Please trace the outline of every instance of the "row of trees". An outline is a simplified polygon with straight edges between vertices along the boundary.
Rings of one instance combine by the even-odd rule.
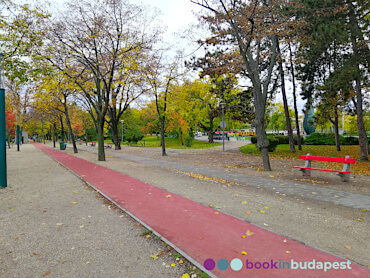
[[[3,2],[8,6],[9,20],[2,27],[6,30],[2,38],[8,43],[1,46],[5,49],[9,49],[9,53],[5,53],[6,61],[6,72],[11,84],[24,84],[22,94],[32,94],[32,109],[25,109],[24,113],[54,121],[54,127],[59,120],[63,130],[62,114],[64,114],[69,132],[73,133],[68,109],[74,104],[88,112],[98,133],[99,151],[99,160],[105,160],[104,147],[104,126],[107,121],[112,129],[116,148],[120,148],[118,133],[118,124],[120,118],[129,105],[150,88],[144,81],[151,69],[150,65],[159,62],[152,58],[156,53],[153,48],[160,38],[160,29],[152,24],[155,14],[142,7],[131,4],[127,1],[110,1],[98,0],[93,2],[87,1],[69,2],[55,14],[49,15],[47,11],[31,10],[28,5],[18,6],[8,1]],[[8,90],[12,95],[16,95],[15,90]],[[72,135],[75,152],[78,151]],[[29,104],[24,103],[24,107],[30,107]],[[27,59],[23,58],[22,54],[27,55]],[[6,31],[15,29],[13,33]]]
[[[270,169],[268,154],[268,142],[265,130],[265,117],[267,101],[270,94],[276,92],[276,87],[281,89],[291,150],[294,151],[293,139],[286,96],[285,78],[290,77],[293,84],[294,104],[296,97],[297,78],[301,81],[303,94],[308,101],[308,106],[315,103],[320,103],[320,109],[328,111],[327,118],[334,116],[338,118],[336,110],[353,107],[357,115],[358,129],[360,141],[360,157],[364,160],[368,159],[368,143],[363,119],[364,100],[368,95],[368,69],[370,53],[368,44],[369,16],[367,1],[329,0],[305,1],[301,0],[291,1],[262,1],[258,0],[248,1],[226,0],[190,0],[205,9],[200,18],[203,25],[207,27],[211,35],[199,42],[209,50],[205,65],[209,71],[228,71],[232,68],[235,73],[246,78],[253,89],[253,104],[255,111],[254,123],[258,139],[257,146],[261,149],[265,171]],[[333,120],[334,125],[338,127],[338,120]],[[298,121],[297,110],[295,106],[296,117]]]
[[[363,111],[367,95],[369,52],[366,35],[369,19],[366,1],[331,0],[319,1],[254,0],[250,1],[226,0],[189,0],[205,9],[199,16],[200,25],[206,28],[207,37],[198,41],[205,53],[203,57],[195,57],[187,61],[186,67],[200,72],[200,79],[192,81],[180,69],[181,60],[178,56],[170,62],[166,54],[167,49],[161,43],[161,28],[153,23],[157,15],[148,9],[122,0],[71,1],[54,13],[39,9],[31,9],[29,5],[18,6],[7,0],[1,2],[8,8],[0,27],[5,31],[1,35],[5,58],[5,67],[16,113],[20,119],[26,114],[43,119],[47,113],[54,127],[59,120],[61,129],[64,122],[59,118],[63,114],[69,131],[73,133],[73,124],[68,113],[75,107],[88,113],[97,132],[99,145],[98,160],[105,160],[104,147],[104,129],[108,123],[111,128],[116,149],[120,149],[119,134],[119,123],[125,111],[140,99],[149,100],[147,112],[156,112],[144,127],[147,132],[152,131],[157,117],[162,137],[162,154],[166,155],[164,138],[166,130],[177,130],[182,139],[199,127],[207,131],[211,142],[223,102],[233,120],[251,121],[256,130],[265,170],[271,170],[268,153],[268,140],[265,132],[268,101],[274,99],[277,92],[281,92],[291,151],[295,151],[285,80],[289,79],[292,85],[295,125],[299,136],[298,112],[296,101],[299,84],[309,106],[315,105],[323,112],[321,117],[329,119],[338,127],[338,110],[352,110],[356,114],[360,141],[361,159],[368,160],[368,145],[364,123]],[[83,129],[90,123],[81,118]],[[27,108],[32,100],[32,109]]]

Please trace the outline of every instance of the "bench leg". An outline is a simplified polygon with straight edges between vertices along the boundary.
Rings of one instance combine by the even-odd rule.
[[[346,182],[348,182],[350,178],[350,174],[348,173],[335,173],[341,177],[341,181]]]
[[[310,177],[311,175],[311,170],[309,169],[300,169],[298,170],[302,171],[304,177]]]
[[[310,177],[311,175],[311,170],[309,169],[300,169],[305,177]],[[310,169],[311,165],[311,161],[309,160],[305,160],[305,164],[304,167],[309,167]],[[311,156],[311,154],[309,153],[307,153],[307,156]]]
[[[350,176],[349,172],[348,174],[344,173],[337,173],[340,175],[341,179],[341,181],[345,182],[349,181]],[[350,172],[350,164],[348,163],[344,163],[342,171],[345,171]],[[344,157],[346,158],[350,158],[350,156],[348,155],[346,156]]]

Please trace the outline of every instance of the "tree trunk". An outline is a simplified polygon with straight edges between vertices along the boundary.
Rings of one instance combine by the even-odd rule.
[[[111,118],[111,126],[112,130],[113,142],[115,145],[115,150],[120,150],[121,148],[119,135],[118,130],[118,121],[112,120]]]
[[[209,143],[214,143],[214,118],[210,118],[210,126],[208,132],[208,137]]]
[[[78,153],[78,152],[75,139],[71,125],[71,124],[68,111],[68,106],[66,100],[66,96],[65,99],[64,104],[66,120],[70,135],[72,142],[74,153]]]
[[[100,116],[98,116],[97,123],[98,141],[98,161],[103,161],[107,160],[105,158],[104,139],[104,125],[105,119]]]
[[[265,106],[265,102],[262,98],[262,93],[258,92],[256,88],[253,89],[254,96],[255,112],[256,118],[255,116],[254,124],[256,129],[257,139],[257,146],[260,150],[262,155],[263,166],[265,171],[271,171],[271,167],[270,165],[268,149],[269,143],[266,133],[264,125]]]
[[[165,116],[163,116],[160,118],[161,128],[161,140],[162,152],[162,156],[167,156],[165,146]]]
[[[349,17],[349,23],[351,35],[351,39],[353,54],[354,55],[356,76],[355,81],[356,85],[355,87],[356,101],[356,105],[357,121],[359,137],[360,155],[360,160],[368,160],[368,153],[369,145],[363,119],[363,98],[361,90],[360,63],[360,52],[358,47],[357,40],[365,41],[361,33],[361,30],[357,21],[353,5],[351,1],[347,1],[348,5]],[[368,47],[366,45],[366,51],[368,51]]]
[[[10,144],[11,138],[11,134],[10,136],[11,132],[9,128],[8,136],[7,140],[8,138],[8,148],[10,149],[11,148]]]
[[[292,78],[293,94],[293,98],[295,117],[295,122],[297,134],[297,139],[298,149],[301,150],[302,150],[301,137],[300,133],[299,120],[299,115],[297,106],[296,89],[295,76],[293,60],[292,56],[292,52],[290,42],[289,44],[290,59],[291,71]]]
[[[65,138],[64,133],[64,129],[63,120],[62,116],[60,116],[61,130],[61,140],[63,143]]]
[[[289,111],[285,88],[285,76],[283,66],[281,53],[279,45],[279,43],[277,43],[277,51],[280,56],[279,63],[278,62],[281,82],[281,89],[283,100],[285,116],[286,121],[286,125],[288,133],[289,142],[290,150],[291,154],[296,152],[295,148],[293,135],[290,118]]]
[[[183,138],[183,132],[184,131],[180,130],[180,135],[181,139],[180,137],[181,143],[182,147],[184,145]]]
[[[336,147],[337,151],[341,151],[339,135],[339,124],[338,113],[338,109],[336,106],[334,109],[335,117],[333,122],[332,122],[334,126],[335,134],[335,139]]]
[[[357,100],[356,104],[357,120],[359,139],[360,153],[360,160],[364,160],[367,161],[368,159],[368,151],[369,145],[363,119],[363,111],[362,107],[363,103],[362,98],[360,81],[358,77],[356,80],[356,96]]]

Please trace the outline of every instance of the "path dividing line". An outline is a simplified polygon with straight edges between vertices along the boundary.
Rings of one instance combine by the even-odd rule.
[[[206,259],[213,259],[216,263],[221,259],[235,262],[234,269],[239,265],[234,259],[240,259],[243,264],[243,268],[237,272],[230,267],[223,272],[216,266],[211,272],[212,276],[237,278],[242,277],[370,277],[370,269],[352,263],[328,253],[313,248],[269,231],[190,200],[96,164],[41,144],[35,143],[34,145],[73,172],[122,208],[128,212],[173,245],[177,247],[190,261],[201,267]],[[326,263],[326,267],[332,262],[334,267],[341,267],[348,266],[352,269],[329,269],[325,271],[321,269],[287,269],[287,265],[282,262],[297,262],[314,262],[317,267],[319,262]],[[246,269],[248,259],[249,265],[259,262],[265,266],[269,265],[268,269],[259,268]],[[254,234],[247,236],[246,231]]]

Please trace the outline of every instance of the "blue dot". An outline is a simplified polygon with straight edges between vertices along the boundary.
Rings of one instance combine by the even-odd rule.
[[[229,266],[229,262],[225,259],[220,259],[217,263],[217,268],[218,266],[219,270],[223,270],[221,271],[227,270]]]
[[[242,269],[243,265],[242,261],[241,260],[236,258],[237,259],[233,259],[230,264],[231,269],[235,271],[238,271]]]

